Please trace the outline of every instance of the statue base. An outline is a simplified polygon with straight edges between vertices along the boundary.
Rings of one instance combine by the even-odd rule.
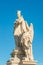
[[[30,61],[22,60],[22,61],[21,65],[36,65],[36,62],[34,61]]]
[[[36,65],[36,62],[34,61],[30,61],[20,60],[16,60],[15,58],[15,60],[7,62],[7,65]]]
[[[36,62],[34,60],[30,60],[27,58],[24,57],[23,59],[22,57],[24,53],[21,52],[21,50],[18,50],[18,48],[16,48],[15,50],[13,50],[12,54],[11,54],[11,59],[7,62],[7,65],[36,65]],[[22,56],[20,56],[20,53]],[[18,54],[19,53],[19,55]],[[22,54],[21,53],[22,53]],[[20,56],[20,57],[19,56]]]

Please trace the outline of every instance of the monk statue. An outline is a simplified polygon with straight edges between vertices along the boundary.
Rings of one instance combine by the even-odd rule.
[[[18,20],[17,18],[16,21],[14,24],[14,34],[16,45],[16,46],[21,48],[21,46],[24,51],[26,56],[25,58],[28,60],[33,60],[32,49],[32,44],[34,33],[33,26],[32,22],[29,27],[27,23],[28,22],[26,22],[21,14],[21,11],[17,11]]]

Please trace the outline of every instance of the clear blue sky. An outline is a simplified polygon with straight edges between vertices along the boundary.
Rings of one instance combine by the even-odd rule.
[[[30,26],[31,21],[33,23],[34,27],[34,39],[32,45],[33,43],[33,51],[34,59],[38,61],[37,65],[43,65],[43,0],[0,0],[0,65],[6,65],[6,61],[10,59],[10,55],[12,51],[15,47],[14,36],[13,37],[14,23],[15,19],[17,18],[16,13],[17,10],[21,10],[22,12],[22,14],[25,20],[27,20],[27,21]]]

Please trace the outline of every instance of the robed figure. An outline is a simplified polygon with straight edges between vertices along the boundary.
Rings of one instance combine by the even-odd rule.
[[[27,23],[28,22],[26,22],[21,14],[21,11],[17,11],[18,20],[17,18],[14,24],[14,36],[15,38],[16,46],[21,48],[21,46],[24,51],[26,56],[25,58],[28,60],[33,60],[32,49],[32,44],[34,33],[33,26],[32,22],[29,27]]]

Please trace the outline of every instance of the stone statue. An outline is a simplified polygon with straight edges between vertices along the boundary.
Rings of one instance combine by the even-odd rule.
[[[16,21],[14,24],[14,34],[16,45],[17,47],[21,48],[22,46],[22,48],[25,53],[26,57],[24,57],[28,60],[33,60],[32,49],[32,44],[34,33],[33,26],[32,22],[29,27],[27,23],[28,22],[26,22],[21,14],[21,11],[17,11],[18,20],[17,18]]]
[[[21,14],[21,11],[17,11],[17,17],[18,17],[14,23],[14,37],[16,45],[16,48],[12,51],[10,60],[7,61],[7,65],[35,65],[36,63],[33,58],[32,47],[32,43],[34,35],[34,33],[33,24],[31,22],[29,27],[27,23],[28,22],[26,22]]]

